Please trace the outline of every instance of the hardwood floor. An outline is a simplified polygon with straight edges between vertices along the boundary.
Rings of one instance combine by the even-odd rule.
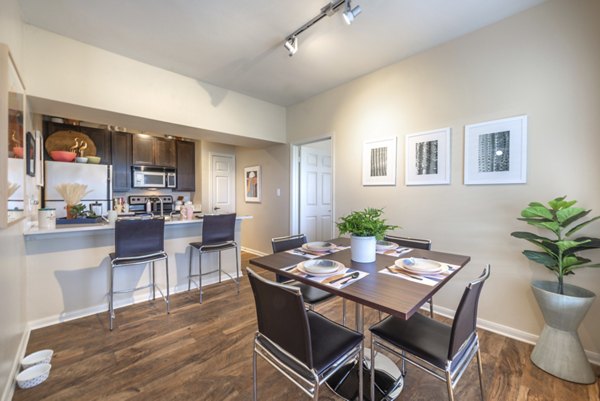
[[[166,315],[164,301],[158,300],[118,309],[114,332],[109,332],[107,314],[103,313],[33,331],[27,349],[27,353],[46,348],[54,349],[51,374],[47,381],[32,389],[15,391],[14,401],[41,400],[143,400],[147,401],[206,400],[252,400],[252,341],[256,326],[253,296],[248,281],[244,276],[239,297],[231,281],[205,288],[203,305],[198,304],[198,290],[172,296],[171,315]],[[578,385],[555,378],[532,365],[529,359],[532,346],[495,334],[480,330],[486,401],[600,400],[600,384]],[[308,400],[307,396],[265,362],[259,358],[259,400]],[[398,400],[446,400],[445,384],[409,365],[405,388]],[[456,389],[456,400],[480,400],[476,364],[472,362]],[[318,311],[338,322],[341,318],[341,300],[336,300],[321,306]],[[323,385],[321,392],[321,400],[340,400]],[[365,308],[365,323],[375,323],[378,313]],[[242,267],[252,255],[243,253]],[[353,313],[349,313],[351,328]]]

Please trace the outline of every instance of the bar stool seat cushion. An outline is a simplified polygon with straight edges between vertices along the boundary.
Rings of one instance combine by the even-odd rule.
[[[112,251],[109,256],[114,266],[132,264],[143,264],[148,263],[154,261],[165,259],[166,255],[157,254],[155,255],[137,258],[126,258],[119,260],[115,261],[116,253]]]
[[[308,310],[307,315],[309,323],[311,343],[313,352],[313,366],[315,370],[319,375],[332,366],[338,360],[340,356],[348,352],[361,343],[363,339],[363,335],[347,328],[330,320],[315,312]],[[311,379],[313,378],[306,368],[292,360],[282,353],[268,341],[259,337],[257,340],[267,349],[279,359],[285,362],[286,365],[291,367],[304,378]]]
[[[203,252],[212,251],[218,251],[236,247],[236,244],[231,242],[224,243],[220,244],[214,244],[206,245],[205,246],[203,242],[191,242],[193,243],[188,244],[196,249],[200,249],[204,246]]]
[[[450,342],[451,326],[450,326],[417,313],[407,320],[404,320],[391,316],[376,324],[370,328],[371,332],[395,346],[405,350],[410,353],[431,363],[443,370],[448,360],[448,351]]]

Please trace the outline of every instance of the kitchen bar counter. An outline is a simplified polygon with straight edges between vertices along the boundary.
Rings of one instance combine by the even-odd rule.
[[[114,251],[114,225],[104,224],[61,226],[55,229],[43,230],[33,227],[25,232],[27,304],[27,319],[33,329],[88,315],[106,311],[110,266],[108,254]],[[189,242],[201,241],[202,219],[168,221],[165,225],[165,249],[169,257],[169,276],[172,293],[187,291],[187,280],[190,251]],[[132,288],[144,285],[149,282],[149,268],[140,265],[117,270],[115,280],[116,289]],[[142,290],[132,294],[121,294],[115,297],[115,305],[119,307],[150,299],[149,291]],[[223,270],[235,274],[235,255],[233,251],[223,252]],[[205,272],[216,267],[217,253],[203,254],[202,264]],[[241,244],[241,223],[253,216],[238,216],[236,220],[235,236],[237,244]],[[158,262],[156,270],[158,285],[164,288],[166,282],[162,262]],[[202,279],[205,285],[218,282],[218,274],[211,274]],[[198,270],[198,253],[193,252],[193,272]],[[198,290],[194,289],[189,295],[198,298]],[[163,308],[165,304],[157,299],[157,308]],[[231,296],[237,296],[232,286]],[[101,319],[107,318],[106,314],[101,314]]]

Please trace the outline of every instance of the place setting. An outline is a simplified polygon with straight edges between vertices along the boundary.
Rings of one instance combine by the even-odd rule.
[[[300,247],[286,251],[288,253],[301,256],[307,259],[313,259],[329,254],[335,253],[350,247],[346,246],[339,246],[331,242],[317,241],[313,242],[309,242],[304,244]]]
[[[319,259],[315,260],[310,260],[302,262],[286,270],[291,273],[302,276],[310,280],[326,284],[339,289],[351,284],[362,278],[368,276],[367,272],[356,271],[346,267],[341,263],[337,261],[326,259]]]
[[[376,253],[390,256],[395,257],[399,257],[404,254],[413,250],[412,248],[400,246],[397,243],[389,241],[379,240],[376,243]]]
[[[459,266],[451,265],[424,258],[402,258],[396,260],[392,266],[388,266],[384,269],[380,270],[379,273],[390,275],[422,284],[433,286],[437,284],[445,278]]]

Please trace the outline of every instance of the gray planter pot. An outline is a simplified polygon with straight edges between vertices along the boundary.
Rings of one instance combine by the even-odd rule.
[[[596,382],[596,377],[585,353],[577,333],[577,329],[594,300],[596,296],[593,292],[574,285],[564,284],[564,296],[557,293],[558,283],[549,281],[534,281],[531,285],[535,296],[544,317],[545,325],[537,343],[531,355],[531,359],[534,364],[543,370],[562,379],[577,383],[590,384]]]

